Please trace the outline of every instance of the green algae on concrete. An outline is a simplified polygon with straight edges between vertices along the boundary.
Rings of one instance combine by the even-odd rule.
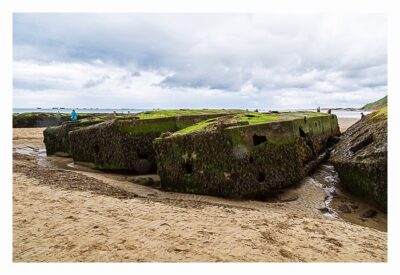
[[[287,120],[291,120],[297,118],[303,118],[309,116],[327,116],[323,113],[301,112],[293,112],[271,113],[247,112],[242,112],[244,113],[229,115],[225,116],[225,119],[223,119],[223,126],[226,126],[228,124],[232,124],[236,126],[243,125],[252,125]],[[183,129],[177,132],[179,134],[184,134],[199,131],[212,130],[219,125],[216,125],[221,122],[221,120],[217,121],[216,119],[208,119],[210,120],[203,121],[199,123]]]
[[[362,197],[373,204],[380,209],[385,212],[387,211],[387,107],[384,107],[366,116],[347,129],[336,146],[330,160],[338,173],[342,184],[347,190]]]
[[[69,133],[71,131],[110,120],[115,119],[127,119],[127,120],[135,118],[135,114],[121,114],[115,115],[110,113],[104,114],[79,114],[79,119],[76,121],[67,121],[58,126],[53,126],[47,127],[44,131],[44,142],[46,147],[46,151],[48,155],[70,156]]]
[[[114,166],[136,174],[156,173],[156,168],[155,155],[153,147],[153,140],[158,137],[163,133],[176,131],[207,119],[213,118],[228,114],[234,113],[236,110],[167,110],[165,111],[151,111],[138,114],[131,118],[117,118],[111,121],[102,123],[73,131],[69,133],[71,151],[74,161],[92,163],[96,166],[105,169],[110,166]]]
[[[339,130],[336,116],[322,113],[303,112],[273,113],[268,114],[252,112],[247,112],[242,114],[225,116],[205,121],[167,136],[158,138],[154,142],[158,168],[162,186],[166,190],[191,193],[226,196],[231,197],[263,197],[276,190],[299,182],[311,168],[306,168],[309,163],[325,150],[328,140],[332,137],[339,134]]]
[[[103,116],[91,117],[86,118],[75,121],[68,121],[59,126],[47,127],[43,132],[47,155],[71,156],[70,149],[69,136],[69,132],[78,129],[103,122],[107,119],[107,116]]]
[[[243,112],[243,110],[237,109],[182,109],[178,110],[159,110],[147,111],[136,114],[136,116],[140,119],[151,119],[162,118],[171,117],[184,116],[201,115],[224,114],[236,113]]]

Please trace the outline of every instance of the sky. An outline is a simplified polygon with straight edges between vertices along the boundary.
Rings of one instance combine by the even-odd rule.
[[[13,108],[60,107],[83,108],[160,108],[164,109],[193,108],[294,109],[324,107],[358,107],[381,98],[387,94],[387,17],[381,14],[147,14],[17,13],[13,17]]]

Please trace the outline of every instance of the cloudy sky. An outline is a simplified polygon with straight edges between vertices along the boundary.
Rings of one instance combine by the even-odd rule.
[[[344,15],[322,14],[113,14],[14,14],[13,23],[14,78],[13,83],[14,107],[57,107],[142,108],[250,108],[273,109],[328,107],[356,107],[383,97],[387,91],[387,49],[386,16],[378,14],[352,14]]]

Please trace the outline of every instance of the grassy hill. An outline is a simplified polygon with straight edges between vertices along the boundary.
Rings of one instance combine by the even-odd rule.
[[[364,110],[376,110],[381,108],[387,106],[387,96],[383,97],[385,98],[379,99],[379,100],[372,103],[367,104],[360,109]]]

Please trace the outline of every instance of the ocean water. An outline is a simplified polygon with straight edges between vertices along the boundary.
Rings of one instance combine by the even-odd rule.
[[[128,113],[128,112],[133,114],[146,111],[155,110],[153,109],[113,109],[91,108],[76,108],[75,111],[79,113],[112,113],[115,111],[118,113]],[[51,113],[71,113],[72,109],[68,108],[59,109],[55,108],[45,108],[41,109],[33,108],[14,108],[13,111],[15,113],[38,112],[38,113],[42,112]],[[334,113],[339,118],[361,118],[361,113],[362,111],[365,115],[370,113],[370,111],[364,111],[356,110],[358,111],[340,110],[332,110],[333,115]],[[282,111],[316,111],[314,110],[306,109],[298,110],[300,109],[293,110],[279,110]],[[259,109],[260,112],[266,112],[270,110]],[[327,110],[322,109],[321,112],[326,112]]]

